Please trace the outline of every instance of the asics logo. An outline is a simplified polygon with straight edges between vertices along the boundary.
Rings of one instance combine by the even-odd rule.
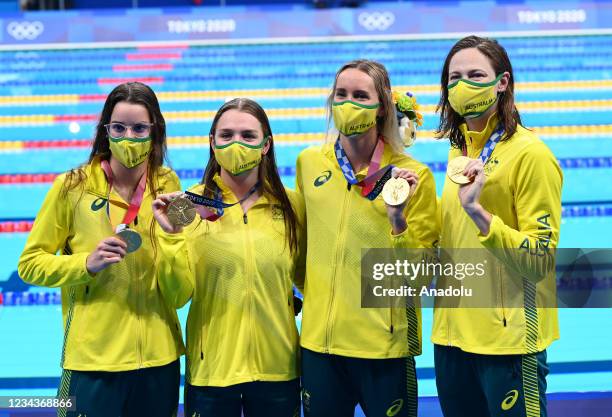
[[[386,412],[386,416],[389,417],[393,417],[397,415],[400,411],[402,409],[403,403],[403,399],[398,399],[393,402],[391,406]]]
[[[97,211],[104,207],[107,201],[107,200],[103,198],[99,198],[95,200],[94,200],[91,205],[91,210],[93,211]]]
[[[319,176],[314,180],[314,186],[318,187],[326,183],[331,177],[331,175],[332,175],[330,170],[326,170]]]
[[[363,12],[358,15],[358,23],[368,31],[383,31],[387,29],[394,23],[395,19],[395,15],[390,12]]]
[[[7,33],[17,40],[33,40],[37,38],[44,30],[44,26],[42,22],[38,21],[21,21],[23,22],[12,21],[7,25],[6,29]]]
[[[517,390],[512,390],[507,393],[506,394],[506,398],[502,401],[501,405],[501,409],[505,411],[509,410],[514,406],[517,401],[519,394]]]

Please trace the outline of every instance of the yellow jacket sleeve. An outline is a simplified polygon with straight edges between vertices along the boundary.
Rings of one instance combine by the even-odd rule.
[[[295,258],[295,275],[293,280],[295,285],[302,294],[304,291],[306,260],[307,234],[305,208],[302,194],[297,192],[292,194],[292,204],[296,215],[297,225],[297,244],[298,242],[297,252]]]
[[[177,234],[171,234],[165,233],[158,225],[159,242],[161,251],[158,269],[158,284],[161,292],[166,302],[174,308],[180,308],[186,304],[192,297],[195,286],[195,279],[190,264],[187,243],[184,231]]]
[[[164,193],[168,193],[176,191],[181,191],[182,189],[179,177],[178,176],[175,171],[170,171],[168,179],[164,189]]]
[[[294,209],[299,222],[298,227],[298,251],[296,263],[296,269],[294,283],[301,293],[303,294],[304,290],[306,269],[307,227],[307,222],[304,198],[301,175],[301,171],[299,168],[301,161],[299,156],[296,163],[296,188]]]
[[[21,279],[30,284],[51,287],[60,287],[81,284],[90,281],[92,277],[86,269],[86,261],[89,253],[78,253],[72,254],[67,244],[72,231],[72,220],[73,210],[70,199],[60,195],[65,178],[64,174],[56,179],[47,195],[35,220],[18,264],[18,272]],[[56,254],[62,249],[62,255]]]
[[[191,298],[194,290],[194,277],[191,271],[191,266],[189,260],[188,248],[185,231],[177,234],[169,234],[165,232],[157,224],[157,232],[160,249],[160,257],[158,265],[158,284],[161,292],[166,302],[174,308],[180,308],[186,304]],[[181,190],[180,180],[174,171],[170,171],[167,176],[166,182],[164,185],[163,193],[168,193]]]
[[[516,209],[518,230],[507,225],[500,217],[494,215],[487,236],[479,236],[481,243],[488,248],[500,248],[492,251],[505,265],[521,275],[536,281],[543,278],[555,268],[554,251],[546,251],[557,247],[561,217],[561,201],[562,173],[554,156],[543,143],[527,148],[520,160],[515,165],[516,169],[512,172],[509,185],[514,195],[514,204]]]
[[[302,181],[301,175],[302,177],[301,169],[300,167],[302,163],[301,160],[301,154],[299,154],[296,163],[296,183],[295,181],[296,188],[296,192],[302,201],[304,200]]]
[[[408,203],[405,210],[408,227],[405,231],[397,235],[391,234],[391,239],[392,247],[397,248],[432,248],[436,246],[438,241],[440,232],[439,219],[437,209],[437,201],[434,178],[430,170],[426,167],[419,175],[419,183],[415,192],[411,199]]]

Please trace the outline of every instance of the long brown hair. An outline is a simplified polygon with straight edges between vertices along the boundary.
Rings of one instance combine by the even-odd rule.
[[[150,136],[152,143],[152,148],[148,157],[147,178],[148,186],[154,200],[157,196],[158,181],[161,174],[160,169],[167,157],[166,130],[165,120],[161,112],[158,100],[153,90],[148,86],[140,82],[128,82],[119,85],[113,89],[106,99],[98,122],[91,151],[87,162],[79,167],[71,170],[67,174],[62,191],[64,196],[71,190],[83,184],[86,178],[85,167],[98,157],[102,160],[109,160],[111,155],[108,134],[105,125],[109,123],[115,106],[120,102],[143,105],[147,110],[152,124]],[[155,222],[153,218],[150,227],[150,235],[156,254],[155,235]]]
[[[286,192],[279,175],[275,157],[273,136],[268,118],[262,107],[256,102],[247,98],[237,98],[227,102],[219,109],[214,118],[209,133],[211,140],[210,156],[201,182],[205,187],[204,194],[209,197],[213,197],[218,187],[213,180],[214,176],[220,172],[220,165],[216,160],[212,145],[218,121],[224,113],[232,109],[252,115],[260,122],[264,138],[267,137],[270,144],[268,151],[262,158],[259,168],[259,179],[263,192],[275,198],[279,203],[284,216],[286,241],[293,255],[297,250],[297,218]]]
[[[464,122],[464,118],[454,111],[448,102],[448,86],[450,61],[456,53],[464,49],[475,48],[487,57],[497,77],[507,71],[510,75],[508,85],[505,91],[498,96],[498,103],[497,112],[504,129],[504,134],[501,140],[507,140],[515,134],[518,125],[521,125],[521,119],[514,101],[514,76],[512,66],[506,51],[496,40],[472,35],[459,40],[450,50],[444,63],[441,76],[441,96],[436,111],[441,113],[440,122],[436,135],[440,138],[448,137],[453,147],[462,148],[465,144],[465,139],[458,127]]]
[[[331,110],[334,99],[337,82],[339,75],[344,71],[351,68],[359,70],[370,76],[373,81],[384,116],[377,117],[377,132],[385,138],[395,152],[404,153],[404,146],[399,134],[397,118],[395,106],[393,102],[391,88],[390,78],[384,65],[372,60],[359,59],[344,64],[336,73],[332,89],[327,99],[327,114],[328,126],[331,125]]]

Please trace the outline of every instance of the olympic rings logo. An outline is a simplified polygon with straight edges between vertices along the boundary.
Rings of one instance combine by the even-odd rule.
[[[393,13],[389,12],[363,12],[359,14],[358,19],[359,24],[367,30],[370,31],[378,30],[379,31],[383,31],[389,28],[395,21],[395,17]]]
[[[17,40],[33,40],[40,36],[44,30],[44,26],[42,22],[38,21],[27,21],[19,22],[13,21],[8,24],[6,28],[7,33]]]

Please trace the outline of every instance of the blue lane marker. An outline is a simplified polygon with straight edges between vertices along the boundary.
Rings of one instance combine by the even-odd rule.
[[[588,157],[566,158],[558,159],[559,164],[562,169],[599,168],[612,168],[612,156],[606,157]],[[187,179],[202,178],[204,172],[203,169],[180,169],[175,171],[181,179]],[[429,162],[425,164],[434,172],[445,172],[447,165],[446,161],[441,161],[439,162]],[[296,176],[296,170],[294,166],[282,166],[278,168],[280,176]]]

